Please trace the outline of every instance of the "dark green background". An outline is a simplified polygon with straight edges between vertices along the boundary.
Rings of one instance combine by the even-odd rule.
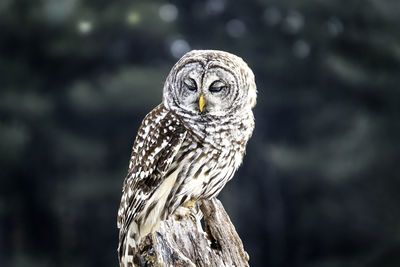
[[[133,140],[142,118],[161,101],[163,81],[177,59],[186,49],[222,49],[243,57],[255,72],[259,95],[255,111],[256,130],[248,146],[244,164],[220,196],[249,252],[252,266],[400,266],[400,140],[400,2],[395,0],[306,0],[252,1],[238,0],[191,1],[21,0],[0,0],[0,266],[117,266],[116,250],[118,239],[116,216]]]

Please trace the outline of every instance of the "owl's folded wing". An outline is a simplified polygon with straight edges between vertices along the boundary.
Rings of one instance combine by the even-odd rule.
[[[168,171],[173,160],[176,154],[179,150],[186,135],[186,131],[179,120],[170,112],[166,111],[164,107],[160,105],[147,115],[143,121],[134,143],[128,174],[125,180],[120,207],[118,214],[118,228],[120,228],[120,246],[122,245],[132,220],[139,220],[140,216],[144,216],[143,209],[148,205],[147,201],[151,198],[158,187],[164,181],[166,172]]]

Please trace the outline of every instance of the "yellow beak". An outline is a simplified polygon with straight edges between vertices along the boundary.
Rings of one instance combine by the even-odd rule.
[[[203,111],[203,107],[204,107],[206,103],[205,102],[204,96],[201,92],[199,99],[199,108],[201,113]]]

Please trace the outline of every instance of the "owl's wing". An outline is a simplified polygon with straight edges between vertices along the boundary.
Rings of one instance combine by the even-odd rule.
[[[174,114],[168,111],[161,105],[147,115],[143,121],[134,143],[128,174],[124,182],[123,193],[118,214],[118,228],[120,228],[120,246],[121,248],[132,220],[138,220],[146,203],[153,194],[155,189],[162,183],[168,170],[186,135],[186,131],[179,120]]]

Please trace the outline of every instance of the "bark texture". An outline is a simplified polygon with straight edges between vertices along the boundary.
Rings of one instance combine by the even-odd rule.
[[[140,244],[135,262],[144,267],[181,266],[248,266],[249,257],[244,248],[241,240],[220,201],[214,198],[210,200],[204,200],[199,203],[199,208],[193,209],[190,216],[185,216],[178,218],[171,216],[168,220],[161,222],[159,231],[146,237]],[[201,220],[203,216],[204,228],[203,229]]]

